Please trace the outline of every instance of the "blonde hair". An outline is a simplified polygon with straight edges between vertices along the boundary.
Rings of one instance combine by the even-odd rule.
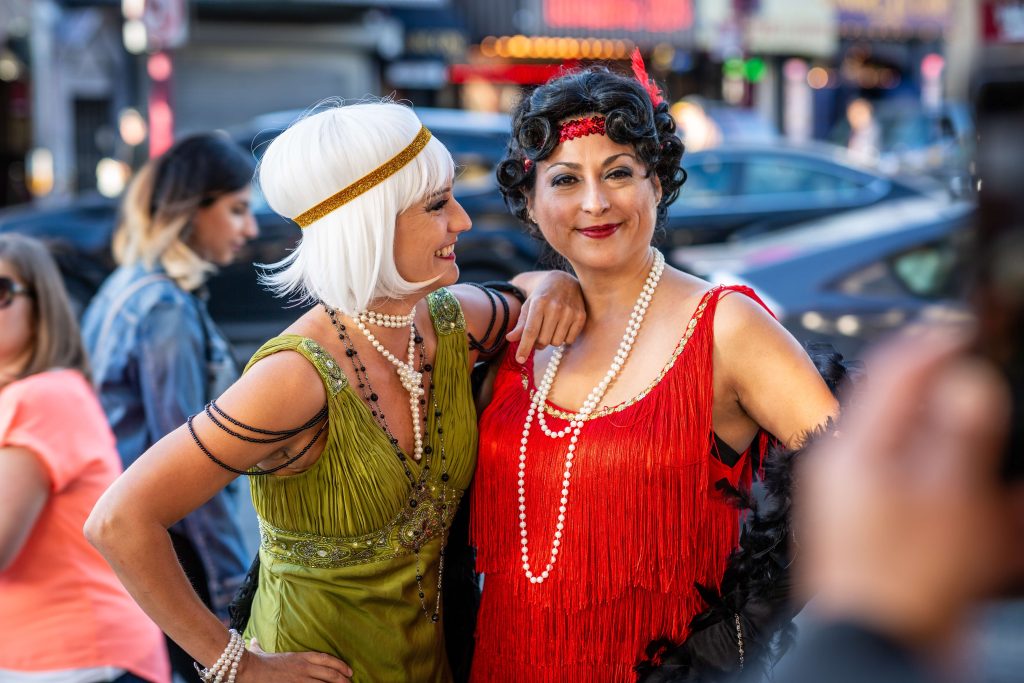
[[[0,259],[13,269],[31,294],[33,304],[34,324],[31,355],[26,365],[16,377],[20,379],[56,368],[76,369],[88,377],[89,367],[79,328],[60,273],[47,248],[38,240],[14,233],[0,234]]]
[[[434,137],[414,159],[394,175],[303,229],[298,245],[285,259],[269,266],[262,279],[277,295],[291,295],[303,302],[323,302],[350,315],[367,308],[371,301],[384,298],[403,298],[429,284],[408,282],[400,275],[394,261],[393,248],[397,215],[425,198],[450,186],[454,177],[454,163],[447,149]],[[261,190],[271,209],[288,219],[299,215],[393,158],[413,141],[422,125],[410,107],[387,101],[374,101],[322,109],[297,120],[268,146],[257,171]]]
[[[146,163],[131,182],[122,201],[118,225],[113,240],[113,250],[116,261],[123,266],[141,262],[151,269],[159,262],[170,278],[187,291],[196,290],[216,270],[215,266],[202,258],[186,242],[197,210],[214,202],[219,196],[240,190],[251,182],[254,163],[228,136],[218,133],[205,133],[182,139],[161,156]]]

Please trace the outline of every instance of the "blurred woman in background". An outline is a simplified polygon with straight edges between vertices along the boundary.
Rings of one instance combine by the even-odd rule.
[[[254,168],[251,158],[226,136],[210,133],[185,138],[140,170],[125,195],[113,247],[119,268],[109,276],[88,308],[83,319],[83,337],[92,362],[94,383],[115,436],[122,463],[127,467],[146,450],[193,415],[237,378],[238,372],[227,341],[207,311],[204,284],[217,267],[231,265],[246,242],[257,236],[257,227],[250,209],[250,184]],[[227,605],[245,575],[248,555],[239,523],[239,488],[232,485],[170,529],[178,559],[202,600],[224,620]],[[190,678],[193,674],[191,658],[170,643],[173,670]]]
[[[122,470],[114,440],[96,397],[88,383],[86,357],[59,272],[45,247],[27,237],[0,234],[0,498],[5,502],[0,509],[0,680],[11,683],[45,680],[49,683],[147,682],[164,683],[170,680],[167,656],[159,630],[135,604],[101,556],[86,541],[80,531],[95,502]]]

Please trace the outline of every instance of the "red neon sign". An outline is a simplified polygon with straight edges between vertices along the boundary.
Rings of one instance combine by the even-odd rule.
[[[595,30],[644,31],[654,33],[668,33],[692,28],[694,20],[692,0],[544,0],[544,18],[548,27],[591,29]]]
[[[577,62],[567,62],[563,64],[486,64],[480,65],[458,64],[451,65],[449,69],[449,82],[459,84],[474,80],[482,80],[493,83],[516,84],[526,85],[543,83],[566,70],[578,66]]]

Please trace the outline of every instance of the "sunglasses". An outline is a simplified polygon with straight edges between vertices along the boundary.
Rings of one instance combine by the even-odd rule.
[[[32,296],[31,291],[23,285],[8,277],[0,276],[0,309],[8,307],[13,301],[16,295]]]

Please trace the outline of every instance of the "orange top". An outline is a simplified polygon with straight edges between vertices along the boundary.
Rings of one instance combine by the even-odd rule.
[[[10,384],[0,390],[0,447],[21,447],[34,453],[49,476],[50,496],[23,548],[8,569],[0,573],[0,669],[33,672],[113,666],[155,683],[170,683],[170,669],[163,638],[157,626],[137,606],[100,554],[89,545],[81,532],[86,519],[101,494],[122,471],[114,439],[97,398],[83,376],[74,370],[58,370],[37,374]]]

